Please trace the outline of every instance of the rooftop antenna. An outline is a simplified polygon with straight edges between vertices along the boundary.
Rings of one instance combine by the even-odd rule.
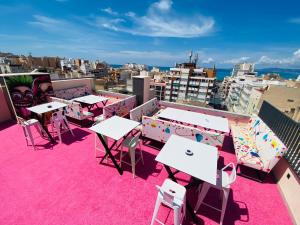
[[[198,58],[198,53],[197,53],[194,58],[194,62],[197,66]]]
[[[190,51],[189,57],[189,61],[191,64],[193,53],[193,51]]]

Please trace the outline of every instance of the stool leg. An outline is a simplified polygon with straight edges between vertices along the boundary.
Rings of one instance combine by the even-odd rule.
[[[220,221],[220,225],[222,225],[226,209],[228,199],[229,195],[230,189],[226,189],[228,188],[224,189],[223,188],[223,193],[222,208]]]
[[[174,212],[174,225],[180,225],[181,217],[180,212],[180,210],[181,212],[180,207],[176,206],[173,208]]]
[[[186,196],[184,197],[183,210],[182,221],[183,221],[186,215]]]
[[[129,148],[129,151],[131,160],[131,164],[133,176],[134,179],[135,177],[135,164],[136,166],[135,159],[135,149]]]
[[[41,131],[38,123],[34,124],[34,126],[37,131],[40,135],[41,137],[42,135],[42,131]]]
[[[123,151],[123,146],[121,143],[120,156],[120,168],[122,165]]]
[[[143,166],[144,165],[143,152],[142,150],[140,141],[139,141],[140,155],[142,162]]]
[[[64,118],[65,126],[66,124],[67,128],[71,133],[73,137],[74,135],[74,134],[71,128],[70,127],[68,122],[66,118]]]
[[[41,137],[46,136],[47,135],[45,131],[39,122],[37,125],[39,130],[40,130]]]
[[[54,121],[54,126],[58,135],[60,143],[62,143],[61,134],[61,125],[60,121]]]
[[[195,212],[197,212],[205,197],[210,187],[211,186],[207,183],[203,183],[202,188],[202,189],[199,193],[199,195],[197,203],[195,208]]]
[[[94,142],[95,146],[93,147],[95,147],[94,152],[95,159],[97,156],[97,136],[95,133],[95,141]]]
[[[161,205],[161,200],[159,196],[157,196],[157,200],[156,201],[154,210],[153,215],[151,222],[151,225],[153,225],[156,219],[160,205]]]
[[[32,145],[35,150],[36,150],[34,143],[34,141],[31,130],[29,126],[25,127],[27,133]]]
[[[27,146],[28,146],[28,135],[25,127],[23,125],[22,127],[24,134]]]

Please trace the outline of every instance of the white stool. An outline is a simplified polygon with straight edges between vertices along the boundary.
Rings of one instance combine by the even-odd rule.
[[[162,222],[157,219],[156,219],[159,208],[161,204],[163,204],[174,210],[174,225],[180,225],[182,222],[185,216],[186,208],[186,188],[181,185],[168,179],[166,179],[161,187],[157,186],[156,186],[158,190],[158,194],[152,219],[151,224],[152,225],[153,225],[155,221],[160,222],[158,223],[163,224]]]
[[[236,179],[236,171],[235,167],[233,163],[228,163],[222,170],[218,170],[217,173],[217,181],[216,185],[214,185],[204,182],[202,185],[202,189],[200,184],[199,188],[198,191],[199,191],[199,195],[197,203],[195,209],[195,213],[199,208],[201,204],[203,204],[209,207],[221,212],[220,224],[222,225],[227,204],[228,198],[230,191],[230,186]],[[210,187],[211,187],[215,188],[223,192],[222,209],[219,209],[207,204],[203,201]],[[226,168],[230,166],[231,165],[232,166],[232,170],[230,174],[224,171]]]
[[[34,138],[35,139],[32,134],[31,127],[35,127],[38,132],[41,135],[39,136],[44,136],[42,135],[46,133],[45,132],[38,120],[34,119],[24,120],[23,118],[19,117],[17,117],[17,122],[22,126],[26,141],[27,147],[29,142],[30,142],[34,149],[35,151],[36,149],[34,142]]]
[[[104,116],[102,113],[101,115],[94,117],[94,122],[93,126],[105,120],[104,117]]]
[[[61,136],[61,134],[69,131],[70,131],[73,136],[74,136],[73,131],[71,130],[68,122],[66,116],[64,116],[62,111],[57,111],[52,114],[51,122],[52,126],[52,131],[54,131],[54,127],[58,135],[61,144],[62,141]],[[61,128],[62,128],[66,131],[63,132],[61,132]]]
[[[131,165],[132,168],[133,178],[135,178],[135,167],[137,163],[141,160],[144,165],[143,154],[139,138],[140,137],[140,133],[134,137],[130,137],[125,139],[122,143],[121,145],[120,160],[120,165],[121,167],[123,161],[126,164]],[[128,152],[130,156],[131,162],[129,163],[125,161],[121,160],[123,159],[123,147],[124,147],[128,148]],[[136,159],[135,154],[136,153],[135,149],[136,150],[137,145],[139,145],[140,157],[137,161]]]

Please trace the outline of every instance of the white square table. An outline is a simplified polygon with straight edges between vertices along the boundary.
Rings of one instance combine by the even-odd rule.
[[[199,180],[207,182],[215,185],[217,180],[217,171],[218,151],[216,147],[211,146],[201,143],[179,136],[175,135],[171,135],[171,136],[166,143],[157,156],[155,160],[163,164],[168,173],[170,178],[175,182],[177,181],[174,174],[180,171],[192,176],[192,181],[185,188],[192,187],[196,182],[194,178]],[[194,221],[198,221],[189,202],[187,200],[187,209],[191,214]],[[191,150],[192,155],[185,154],[187,150]],[[178,171],[174,173],[171,171],[170,166]]]
[[[50,103],[46,103],[42,104],[27,108],[29,110],[37,114],[42,114],[52,111],[57,110],[62,108],[67,107],[67,104],[62,103],[58,102],[48,102]]]
[[[109,118],[98,124],[93,126],[89,129],[96,133],[104,147],[106,151],[106,153],[103,159],[108,155],[111,158],[114,165],[117,169],[122,176],[123,172],[123,171],[117,163],[112,154],[111,151],[118,141],[119,140],[123,138],[125,139],[130,133],[133,129],[137,127],[140,123],[135,121],[120,117],[116,116],[112,116],[114,117]],[[105,136],[114,140],[113,144],[109,148],[102,137]]]
[[[167,119],[190,124],[199,126],[210,129],[227,133],[229,133],[229,123],[227,118],[223,118],[221,117],[208,115],[185,110],[177,109],[167,107],[169,108],[164,109],[158,116],[161,118]]]
[[[48,102],[50,103],[46,103],[42,104],[27,108],[29,111],[42,116],[36,116],[37,120],[38,119],[46,133],[47,133],[48,138],[53,142],[55,142],[54,138],[53,138],[48,130],[47,126],[45,124],[45,113],[58,110],[68,106],[66,104],[58,102]]]
[[[101,96],[91,95],[86,95],[88,96],[84,96],[72,99],[74,101],[80,102],[81,103],[87,106],[88,110],[90,111],[94,106],[95,105],[96,105],[98,109],[98,107],[97,103],[102,102],[102,103],[104,107],[107,103],[109,99],[105,97]]]
[[[171,135],[171,136],[166,143],[157,156],[155,160],[167,166],[174,168],[200,180],[216,185],[217,167],[218,155],[218,151],[216,147],[197,142],[180,136],[175,135]],[[189,150],[193,152],[193,155],[187,155],[185,150]]]

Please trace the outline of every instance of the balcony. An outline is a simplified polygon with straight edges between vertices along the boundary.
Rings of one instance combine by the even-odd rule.
[[[76,125],[71,125],[74,136],[69,133],[63,134],[63,142],[52,144],[44,138],[37,139],[38,150],[34,150],[26,145],[22,128],[12,120],[0,124],[0,135],[1,145],[0,156],[1,170],[0,183],[1,187],[0,198],[0,221],[4,224],[119,224],[139,225],[144,224],[150,224],[157,194],[156,185],[161,185],[168,175],[162,164],[154,160],[164,144],[153,141],[140,145],[144,155],[144,164],[138,163],[136,169],[136,179],[132,178],[131,168],[125,164],[121,165],[124,172],[121,177],[113,166],[110,160],[99,165],[100,158],[95,158],[94,150],[95,134],[87,128],[82,128]],[[294,224],[276,182],[272,175],[268,175],[264,183],[260,183],[238,175],[236,182],[232,185],[224,220],[224,224]],[[230,125],[244,126],[249,117],[232,113],[198,107],[189,106],[189,110],[209,115],[228,118]],[[232,138],[228,133],[225,137],[223,145],[219,147],[218,169],[230,162],[236,163],[236,158]],[[219,224],[220,213],[205,206],[201,206],[196,215],[200,224]],[[173,224],[173,214],[167,207],[161,207],[159,214],[166,224]],[[218,198],[219,192],[211,190],[206,199],[207,202],[221,206]],[[175,175],[183,186],[189,182],[190,177],[183,173],[179,173]],[[194,207],[197,195],[194,189],[188,193],[188,198]],[[184,107],[180,104],[161,102],[166,107]],[[192,220],[188,212],[184,224],[192,224]],[[118,159],[120,155],[119,151],[113,151],[114,156]],[[100,114],[102,109],[93,109],[94,114]]]

